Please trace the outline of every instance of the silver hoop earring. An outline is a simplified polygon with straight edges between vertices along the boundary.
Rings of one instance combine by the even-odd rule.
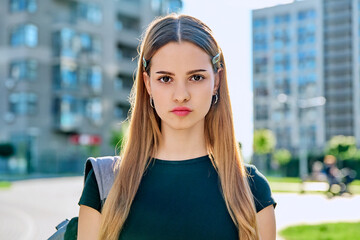
[[[154,107],[154,102],[152,97],[150,97],[150,105],[153,109]]]
[[[213,101],[213,105],[215,105],[218,101],[218,94],[217,92],[214,96],[213,94],[213,99],[215,96],[215,100]]]

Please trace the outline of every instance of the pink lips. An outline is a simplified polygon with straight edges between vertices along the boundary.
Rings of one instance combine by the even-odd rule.
[[[186,107],[176,107],[170,112],[172,112],[177,115],[180,116],[184,116],[188,115],[191,111],[192,110]]]

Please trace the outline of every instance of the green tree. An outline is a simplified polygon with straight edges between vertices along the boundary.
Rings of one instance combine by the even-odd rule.
[[[276,139],[272,131],[268,129],[258,129],[260,130],[255,130],[254,134],[253,143],[253,148],[255,153],[261,155],[270,153],[274,150],[276,143]]]
[[[275,147],[276,143],[276,139],[272,131],[268,129],[257,129],[259,130],[255,130],[253,140],[253,149],[255,154],[259,155],[260,159],[259,167],[262,171],[266,171],[267,169],[267,155],[273,151]]]
[[[111,133],[110,143],[113,148],[120,151],[124,141],[124,139],[127,133],[128,127],[128,122],[123,122],[125,123],[122,123],[120,128],[118,129],[113,129]]]
[[[291,152],[286,149],[278,149],[280,150],[276,150],[273,155],[273,160],[274,158],[275,162],[282,166],[284,166],[288,164],[290,162],[291,158]]]
[[[354,158],[357,154],[356,141],[355,137],[351,136],[347,136],[339,135],[331,138],[327,143],[326,150],[325,148],[325,153],[328,154],[333,155],[340,160],[346,160]]]

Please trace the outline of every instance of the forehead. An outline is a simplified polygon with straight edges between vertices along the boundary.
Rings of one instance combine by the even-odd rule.
[[[203,67],[201,68],[210,67],[211,69],[211,64],[210,57],[205,51],[196,45],[192,43],[188,42],[170,42],[159,49],[152,57],[151,62],[152,68],[165,68],[169,67],[174,68],[174,67],[178,68],[185,67]]]

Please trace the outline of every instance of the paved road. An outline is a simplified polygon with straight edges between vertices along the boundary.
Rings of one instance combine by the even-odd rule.
[[[78,215],[78,209],[77,202],[81,193],[82,187],[82,177],[74,177],[70,178],[42,179],[15,182],[9,190],[0,190],[0,239],[5,240],[36,240],[47,239],[54,231],[57,224],[64,219]],[[360,201],[360,195],[349,197],[337,197],[330,199],[318,194],[314,195],[286,194],[273,194],[278,204],[276,211],[277,225],[279,230],[287,226],[302,223],[337,222],[338,221],[360,221],[359,209]]]
[[[55,226],[64,219],[78,215],[78,207],[77,203],[83,186],[82,177],[74,177],[70,178],[65,178],[43,179],[14,182],[12,186],[9,190],[0,190],[0,240],[35,240],[47,239],[55,230]]]

